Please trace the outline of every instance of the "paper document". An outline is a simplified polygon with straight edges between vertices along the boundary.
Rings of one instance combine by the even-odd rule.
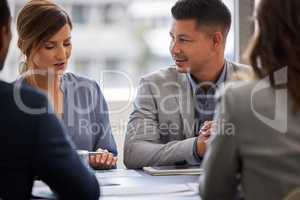
[[[34,184],[32,191],[32,196],[35,197],[49,199],[57,199],[57,197],[45,183],[41,181],[35,181]]]
[[[195,194],[195,191],[190,187],[186,184],[167,184],[163,185],[149,186],[145,187],[145,185],[125,187],[119,186],[103,187],[101,193],[104,196],[126,196],[143,195],[147,195],[168,194],[176,194],[180,193],[181,194],[186,193],[186,192]]]
[[[101,179],[102,178],[112,178],[129,177],[139,177],[143,176],[134,170],[117,169],[113,169],[115,170],[108,170],[96,171],[95,176],[96,174],[96,177]]]
[[[152,175],[160,176],[173,175],[198,175],[203,174],[204,170],[198,166],[159,166],[157,167],[143,167],[143,170],[148,173]]]

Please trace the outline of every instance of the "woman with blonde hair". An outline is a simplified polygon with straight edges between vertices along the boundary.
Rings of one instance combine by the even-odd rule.
[[[300,125],[300,95],[298,87],[300,83],[300,17],[299,12],[300,0],[260,0],[257,12],[258,31],[253,41],[250,45],[250,62],[253,67],[257,78],[256,80],[230,84],[227,88],[218,109],[217,127],[208,145],[208,149],[203,162],[204,174],[200,178],[200,194],[203,200],[211,200],[220,199],[225,200],[233,199],[237,193],[237,186],[240,185],[245,199],[254,200],[266,199],[279,200],[283,199],[300,186]]]
[[[28,2],[21,10],[17,19],[18,45],[25,58],[25,63],[22,67],[21,72],[21,79],[22,84],[27,84],[44,92],[47,93],[55,113],[61,118],[65,125],[69,136],[74,143],[77,149],[92,151],[102,151],[94,155],[90,156],[90,164],[95,168],[110,168],[116,165],[117,148],[112,133],[108,113],[107,104],[97,83],[86,78],[81,77],[71,73],[65,73],[72,50],[71,32],[72,28],[72,23],[70,18],[66,11],[53,2],[46,0],[33,0]]]

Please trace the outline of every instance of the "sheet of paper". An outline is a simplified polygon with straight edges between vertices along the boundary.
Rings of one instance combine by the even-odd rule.
[[[178,175],[199,175],[204,173],[204,170],[198,166],[197,167],[193,166],[194,167],[184,166],[162,166],[158,167],[143,167],[143,170],[147,173],[151,174],[152,175],[159,176]]]
[[[133,186],[129,187],[123,186],[125,187],[119,186],[103,187],[102,190],[101,194],[104,196],[122,196],[141,195],[145,195],[166,194],[171,194],[189,192],[195,193],[194,192],[187,184],[167,184],[165,185],[147,186],[143,185],[139,186]]]
[[[35,181],[34,184],[32,191],[32,195],[35,197],[43,198],[48,199],[56,199],[57,197],[46,184],[41,181]]]
[[[95,174],[97,178],[112,178],[129,177],[139,177],[143,176],[134,170],[115,169],[115,170],[98,171],[97,170]]]
[[[112,186],[117,186],[122,185],[120,183],[115,181],[115,178],[114,180],[106,179],[102,178],[100,181],[98,178],[98,181],[101,187]]]
[[[187,183],[187,186],[196,193],[198,194],[199,192],[199,183]]]

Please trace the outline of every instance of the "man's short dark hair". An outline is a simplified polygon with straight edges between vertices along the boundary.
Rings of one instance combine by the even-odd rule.
[[[8,22],[11,15],[8,5],[7,0],[0,0],[0,27],[8,25]]]
[[[195,19],[198,27],[204,26],[211,27],[215,26],[221,28],[225,39],[230,29],[231,21],[231,15],[229,10],[225,4],[220,0],[178,0],[171,10],[173,16],[175,20],[182,20]]]

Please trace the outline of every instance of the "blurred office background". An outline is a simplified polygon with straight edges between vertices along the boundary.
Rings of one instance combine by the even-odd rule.
[[[135,96],[136,88],[140,77],[148,73],[168,65],[173,64],[168,48],[170,40],[169,32],[172,19],[170,9],[176,0],[56,0],[56,2],[66,9],[72,19],[74,27],[72,33],[73,50],[71,59],[68,67],[68,71],[96,80],[100,84],[110,108],[110,117],[114,135],[118,143],[119,157],[119,167],[123,167],[122,156],[125,133],[126,126],[129,114],[132,108],[132,102]],[[254,0],[223,0],[232,12],[233,23],[227,41],[226,50],[225,54],[228,59],[240,62],[241,54],[253,30],[253,24],[250,18],[253,8]],[[20,9],[25,4],[26,0],[9,0],[12,10],[14,20],[13,29],[13,39],[6,64],[7,66],[4,71],[0,74],[1,78],[7,81],[14,81],[18,76],[18,70],[22,57],[16,45],[17,35],[15,28],[16,16]]]

